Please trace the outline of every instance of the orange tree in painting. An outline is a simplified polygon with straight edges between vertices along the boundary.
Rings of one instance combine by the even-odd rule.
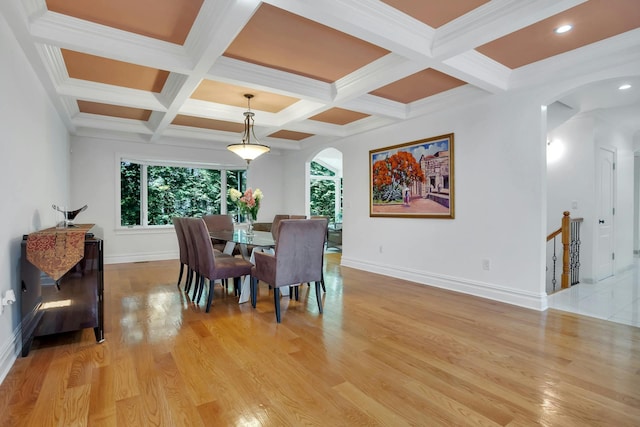
[[[404,151],[400,151],[385,159],[379,160],[373,164],[372,173],[372,185],[374,202],[385,203],[402,200],[402,191],[405,186],[410,187],[415,182],[424,182],[425,178],[424,174],[419,164],[411,153]]]

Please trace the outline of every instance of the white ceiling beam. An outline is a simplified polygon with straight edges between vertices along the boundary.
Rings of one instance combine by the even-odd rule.
[[[429,57],[435,31],[427,25],[380,1],[364,0],[318,0],[310,1],[288,0],[265,0],[265,2],[286,10],[376,45],[403,56],[412,58],[420,55]]]
[[[439,28],[436,33],[432,50],[434,59],[444,60],[476,48],[487,43],[585,2],[586,0],[493,0],[446,24]]]
[[[157,125],[157,128],[152,140],[159,138],[175,117],[208,72],[217,59],[226,49],[253,14],[258,6],[257,1],[245,1],[239,2],[231,0],[220,0],[216,1],[205,1],[201,7],[200,14],[189,36],[187,49],[198,53],[198,60],[189,76],[185,80],[167,109],[167,113]]]

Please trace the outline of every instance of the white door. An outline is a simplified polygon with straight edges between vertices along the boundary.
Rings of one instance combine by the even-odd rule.
[[[600,281],[614,274],[614,191],[615,180],[614,179],[614,152],[604,148],[599,148],[597,163],[598,172],[596,177],[597,181],[597,219],[596,263],[596,280]]]

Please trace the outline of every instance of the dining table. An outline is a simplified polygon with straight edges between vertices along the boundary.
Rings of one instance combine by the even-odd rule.
[[[224,241],[227,242],[224,252],[232,253],[236,245],[239,245],[241,255],[244,259],[248,260],[255,265],[255,260],[254,256],[255,252],[260,252],[275,253],[276,242],[271,232],[263,231],[254,231],[250,234],[244,229],[237,229],[233,231],[211,231],[209,234],[212,240]],[[244,303],[249,301],[250,297],[250,276],[245,276],[241,283],[239,303]],[[281,295],[285,296],[289,296],[289,287],[281,288]]]

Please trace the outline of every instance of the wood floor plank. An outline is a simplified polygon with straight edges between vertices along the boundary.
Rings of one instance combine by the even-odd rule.
[[[90,400],[91,384],[85,384],[67,388],[62,405],[62,417],[58,425],[61,427],[84,427],[88,425],[89,400]]]
[[[116,391],[115,382],[116,374],[114,365],[96,367],[93,371],[90,396],[89,409],[89,425],[116,425]]]
[[[299,301],[282,297],[282,324],[275,321],[272,291],[261,284],[257,309],[238,303],[232,291],[216,285],[212,311],[205,313],[205,303],[195,304],[176,285],[178,261],[164,261],[107,265],[105,273],[106,342],[97,345],[91,329],[36,340],[28,357],[19,359],[0,386],[0,426],[101,426],[318,425],[385,425],[616,426],[638,426],[640,418],[640,329],[554,310],[539,312],[340,266],[340,254],[327,254],[325,276],[327,291],[323,296],[324,314],[319,315],[313,287],[301,286]]]

